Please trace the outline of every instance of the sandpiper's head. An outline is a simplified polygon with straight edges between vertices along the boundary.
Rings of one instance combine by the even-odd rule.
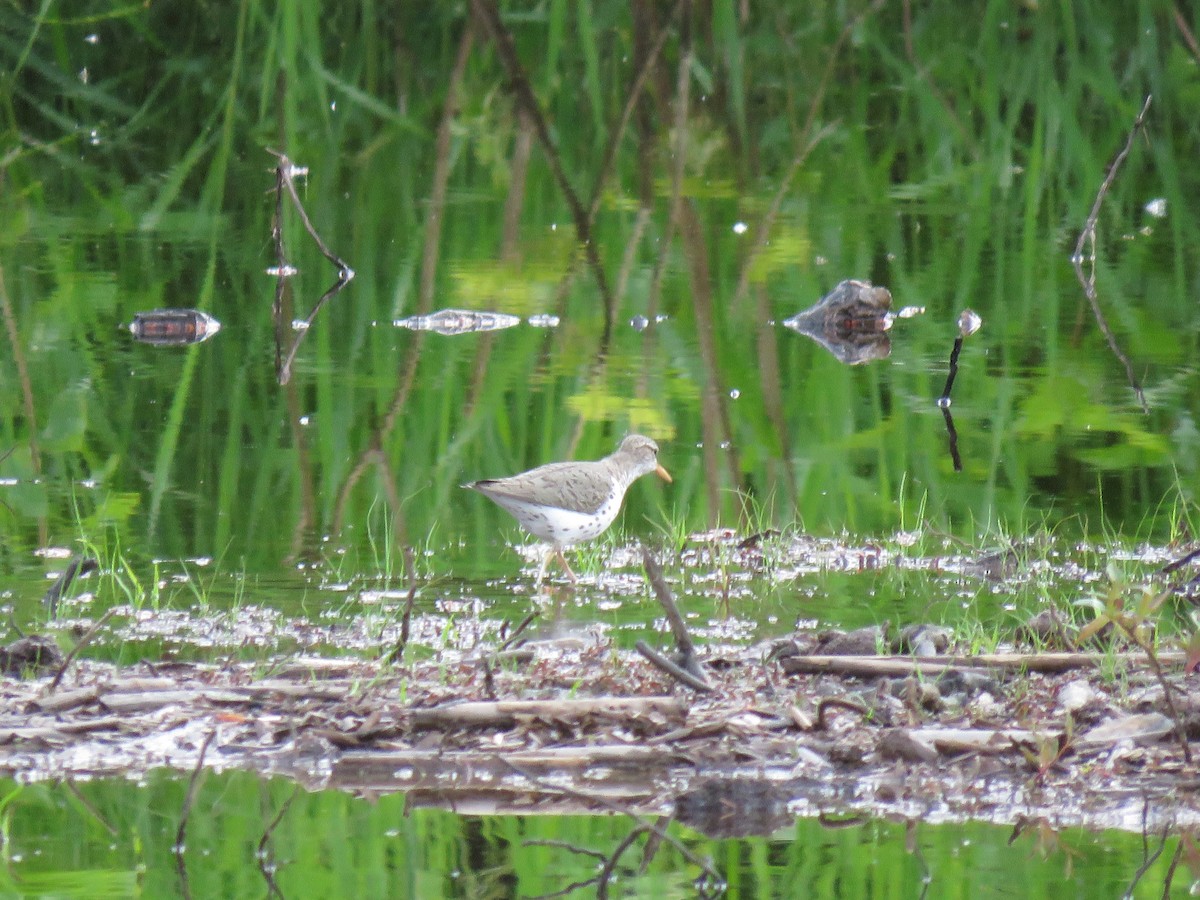
[[[657,460],[659,448],[653,440],[645,436],[631,433],[622,440],[613,456],[622,459],[623,463],[636,473],[636,477],[653,472],[668,483],[672,481],[670,474]]]

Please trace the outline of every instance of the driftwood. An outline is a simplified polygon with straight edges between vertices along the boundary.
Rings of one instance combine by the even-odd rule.
[[[984,654],[966,657],[852,656],[794,656],[781,659],[781,666],[788,674],[817,673],[872,677],[920,675],[935,676],[943,673],[976,670],[999,670],[1017,672],[1059,673],[1075,669],[1092,669],[1107,663],[1122,663],[1138,667],[1145,663],[1145,655],[1141,653],[1080,653],[1014,653]],[[1162,653],[1158,658],[1163,665],[1183,664],[1183,653]]]

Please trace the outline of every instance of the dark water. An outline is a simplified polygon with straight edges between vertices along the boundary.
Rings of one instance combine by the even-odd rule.
[[[0,302],[0,600],[23,629],[45,626],[40,597],[74,554],[95,555],[101,570],[69,592],[57,634],[122,606],[102,655],[128,663],[161,655],[373,653],[391,638],[411,582],[418,584],[416,644],[432,653],[525,616],[538,561],[511,517],[459,484],[560,459],[602,457],[630,430],[655,437],[673,483],[637,482],[612,533],[572,556],[583,586],[557,607],[554,626],[628,644],[663,628],[632,547],[642,540],[661,553],[697,634],[715,644],[772,638],[802,622],[835,625],[971,618],[986,632],[1052,599],[1068,605],[1116,559],[1121,577],[1148,578],[1162,560],[1138,555],[1196,534],[1197,435],[1195,58],[1172,6],[1046,8],[989,2],[966,34],[956,5],[771,11],[722,3],[691,10],[686,29],[666,6],[513,5],[502,11],[553,149],[514,99],[514,78],[481,21],[464,42],[464,9],[268,9],[250,1],[234,9],[156,10],[96,3],[70,10],[9,10],[0,17],[4,133],[0,151]],[[275,364],[274,159],[273,147],[309,169],[296,188],[315,229],[356,275],[314,318],[283,386]],[[889,356],[854,367],[782,323],[850,278],[873,282],[921,313],[892,323]],[[1082,568],[1071,577],[1058,563],[1003,593],[929,561],[987,551],[1043,531]],[[1107,167],[1151,91],[1152,109],[1100,208],[1095,249],[1098,304],[1147,401],[1142,407],[1085,298],[1070,259]],[[283,337],[337,278],[288,202],[281,221],[288,260]],[[127,327],[139,313],[170,307],[204,310],[221,328],[204,343],[168,347],[137,342]],[[396,324],[446,308],[518,317],[504,330],[445,335]],[[940,397],[962,309],[976,310],[983,327],[963,341],[952,398],[961,471],[955,469]],[[781,530],[776,559],[754,568],[723,551],[715,527],[737,536]],[[881,568],[789,550],[806,535],[889,556]],[[627,99],[661,28],[662,47],[618,137]],[[586,237],[555,169],[596,213]],[[725,849],[769,861],[789,843]]]

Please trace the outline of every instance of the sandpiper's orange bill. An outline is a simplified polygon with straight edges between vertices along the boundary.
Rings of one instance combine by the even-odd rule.
[[[655,473],[666,482],[671,483],[673,480],[667,470],[660,464],[655,468]]]

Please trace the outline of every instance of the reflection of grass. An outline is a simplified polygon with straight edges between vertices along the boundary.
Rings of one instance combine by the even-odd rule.
[[[1103,273],[1132,346],[1165,346],[1172,364],[1185,362],[1191,298],[1184,262],[1197,232],[1189,158],[1198,112],[1190,55],[1165,18],[1093,3],[986,6],[987,28],[964,35],[951,3],[923,5],[906,34],[889,9],[865,18],[841,53],[817,120],[832,127],[798,175],[752,277],[769,277],[764,312],[714,303],[718,359],[697,362],[695,304],[655,186],[668,183],[670,139],[685,152],[684,183],[739,187],[689,195],[708,224],[702,256],[718,298],[730,296],[747,250],[727,225],[744,219],[753,232],[796,151],[798,124],[846,14],[841,5],[742,20],[725,4],[696,19],[685,135],[663,117],[621,142],[594,229],[610,270],[627,250],[632,275],[618,321],[642,312],[654,266],[665,257],[661,328],[615,331],[603,382],[596,384],[583,351],[597,303],[588,277],[566,277],[572,243],[559,190],[537,166],[515,202],[514,257],[498,260],[515,117],[506,78],[480,34],[464,74],[454,126],[440,266],[425,263],[433,137],[462,24],[462,7],[394,12],[402,53],[382,28],[343,28],[349,14],[294,3],[269,14],[253,2],[220,22],[194,9],[180,26],[152,6],[124,5],[99,27],[131,27],[148,37],[117,71],[85,60],[117,42],[83,45],[69,25],[43,18],[13,26],[13,99],[0,116],[15,145],[3,161],[13,213],[2,239],[21,345],[49,347],[30,366],[37,409],[48,414],[50,476],[105,472],[125,499],[145,492],[149,523],[131,501],[120,505],[122,543],[105,561],[115,595],[145,605],[163,600],[126,554],[189,555],[197,546],[237,546],[256,570],[283,558],[304,496],[315,497],[311,527],[322,535],[347,464],[388,411],[398,373],[412,359],[416,386],[383,450],[392,464],[409,534],[491,540],[499,514],[464,498],[458,482],[561,458],[602,456],[627,420],[657,423],[677,436],[666,450],[686,475],[662,495],[681,512],[664,529],[673,548],[702,523],[741,515],[754,532],[802,520],[822,533],[919,533],[915,553],[929,553],[927,525],[975,541],[999,519],[1018,523],[1028,509],[1090,513],[1112,543],[1175,480],[1170,508],[1147,514],[1138,531],[1180,540],[1199,531],[1191,475],[1168,462],[1193,457],[1197,394],[1180,380],[1155,419],[1132,418],[1114,397],[1102,347],[1087,330],[1073,336],[1075,288],[1063,275],[1063,231],[1078,218],[1147,81],[1162,85],[1147,147],[1138,147],[1111,193]],[[611,47],[638,26],[625,6],[551,4],[513,25],[514,38],[578,191],[590,189],[609,130],[622,114],[636,61]],[[254,156],[268,137],[312,169],[306,193],[315,220],[343,238],[360,276],[305,349],[292,396],[271,387],[258,246],[268,239],[267,159]],[[833,279],[881,273],[903,301],[929,302],[929,319],[896,327],[897,365],[847,371],[763,323],[814,299]],[[500,337],[419,343],[372,323],[412,309],[422,283],[451,300],[467,287],[477,303],[553,308],[564,316],[558,330],[520,328]],[[96,338],[137,309],[183,298],[235,324],[215,343],[149,362],[135,391],[128,389],[129,357],[96,351]],[[946,349],[936,323],[966,302],[983,312],[986,329],[966,347],[956,401],[967,472],[949,472],[938,422],[927,414]],[[711,493],[698,469],[702,387],[717,376],[742,392],[729,409],[744,471],[721,472]],[[365,487],[354,494],[345,520],[368,523],[362,565],[390,585],[401,575],[390,521],[376,533],[377,492]],[[762,414],[762,345],[772,345],[787,402],[777,423]],[[1140,204],[1161,192],[1172,214],[1151,238],[1136,235]],[[652,191],[646,240],[631,241],[640,178]],[[4,446],[31,429],[15,402],[0,413]],[[1094,473],[1103,471],[1106,507],[1098,520]],[[771,501],[746,514],[746,484]],[[297,242],[296,263],[307,274],[316,253]],[[586,572],[601,568],[582,547],[573,557]],[[663,64],[670,68],[679,36],[670,32]],[[312,283],[297,278],[298,308]]]

